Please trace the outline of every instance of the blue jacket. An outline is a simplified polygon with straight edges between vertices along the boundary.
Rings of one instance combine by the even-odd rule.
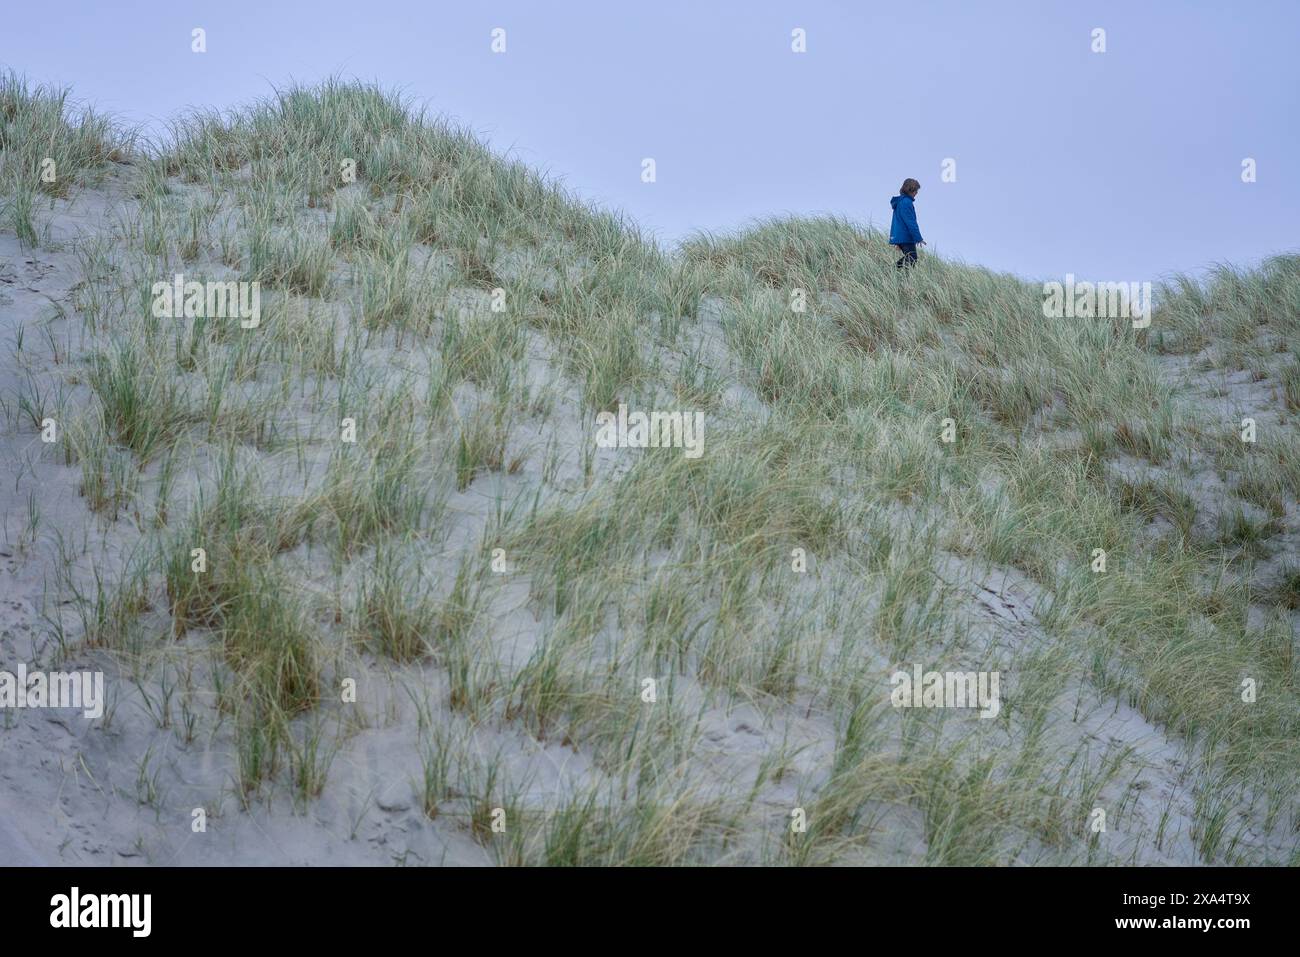
[[[918,226],[914,208],[913,199],[905,194],[901,194],[892,198],[890,202],[893,213],[889,236],[889,244],[894,245],[906,243],[922,243],[923,239]]]

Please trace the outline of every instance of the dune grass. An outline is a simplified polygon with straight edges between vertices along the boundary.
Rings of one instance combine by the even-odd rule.
[[[40,214],[53,198],[67,198],[73,189],[98,180],[106,163],[123,161],[132,150],[133,135],[114,120],[70,101],[70,90],[33,85],[10,69],[0,74],[0,201],[0,221],[13,230],[24,245],[35,246],[40,240]]]
[[[242,795],[279,780],[308,802],[328,788],[331,760],[347,742],[323,720],[336,709],[331,663],[355,653],[365,668],[442,690],[420,722],[418,799],[432,825],[462,828],[502,864],[856,863],[889,860],[920,864],[1125,863],[1155,860],[1177,841],[1147,799],[1137,741],[1098,747],[1082,722],[1123,706],[1172,741],[1189,794],[1189,840],[1202,862],[1282,862],[1259,829],[1284,832],[1300,819],[1294,567],[1261,579],[1285,544],[1297,483],[1295,322],[1300,285],[1295,257],[1166,284],[1149,331],[1118,321],[1044,320],[1039,290],[1015,278],[929,256],[901,274],[883,235],[843,219],[784,218],[664,251],[624,217],[589,206],[455,127],[374,86],[337,81],[286,89],[243,110],[178,118],[167,142],[133,159],[134,197],[114,236],[79,248],[86,416],[70,431],[88,507],[114,518],[148,486],[158,495],[151,563],[98,602],[107,645],[160,596],[173,638],[201,633],[216,652]],[[114,158],[110,129],[91,115],[63,133],[62,99],[9,81],[1,89],[7,169],[28,169],[41,137],[59,135],[70,164],[88,174]],[[1236,424],[1170,386],[1164,360],[1197,356],[1217,369],[1254,369],[1279,395],[1256,445],[1235,441]],[[889,708],[889,674],[917,662],[939,670],[999,670],[1010,689],[999,718]],[[176,272],[263,284],[263,321],[157,319],[148,308],[149,285]],[[595,448],[594,417],[623,406],[705,413],[704,452]],[[580,752],[589,770],[542,793],[480,750],[488,730]],[[1018,618],[982,612],[997,580],[1017,581]],[[1230,480],[1217,501],[1193,494],[1207,466]],[[1104,840],[1086,826],[1100,805],[1124,839]],[[1243,702],[1243,678],[1261,691]]]

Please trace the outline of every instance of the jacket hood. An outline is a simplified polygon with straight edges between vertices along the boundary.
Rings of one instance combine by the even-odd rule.
[[[910,202],[911,198],[904,195],[904,193],[891,198],[890,203],[892,209],[896,209],[898,204],[901,200],[906,199]]]

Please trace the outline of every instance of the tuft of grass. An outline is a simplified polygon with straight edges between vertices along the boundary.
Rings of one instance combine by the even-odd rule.
[[[95,354],[89,373],[89,383],[102,406],[105,422],[120,443],[147,460],[178,435],[181,427],[192,418],[183,395],[173,382],[146,355],[143,348],[131,338],[124,337]]]
[[[324,295],[329,287],[334,261],[333,253],[326,239],[307,227],[298,225],[278,227],[258,217],[248,227],[243,274],[244,281],[256,281],[303,295],[317,297]]]
[[[354,637],[398,662],[412,661],[425,656],[431,650],[439,618],[439,607],[427,592],[430,586],[417,569],[413,572],[404,566],[396,550],[386,545],[380,545],[372,567],[364,573],[356,600],[352,630]]]

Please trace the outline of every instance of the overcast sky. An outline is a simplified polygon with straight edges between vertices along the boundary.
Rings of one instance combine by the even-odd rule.
[[[458,2],[177,0],[6,4],[0,36],[0,63],[38,81],[72,86],[75,97],[138,123],[157,123],[190,106],[225,108],[267,95],[276,86],[339,74],[389,85],[469,125],[497,148],[562,178],[573,192],[624,210],[668,244],[697,230],[728,231],[760,216],[828,213],[888,226],[890,198],[906,176],[921,180],[918,219],[931,250],[1027,277],[1138,281],[1223,261],[1246,264],[1300,247],[1300,2],[1049,1],[859,2],[736,0]],[[205,29],[207,53],[191,52],[191,30]],[[642,159],[655,159],[657,182],[641,182]],[[492,53],[492,30],[505,30],[506,53]],[[1257,182],[1242,182],[1242,161],[1255,160]],[[806,53],[791,52],[795,29],[806,31]],[[1105,30],[1105,53],[1092,52],[1096,28]],[[955,160],[955,182],[942,181],[945,160]]]

